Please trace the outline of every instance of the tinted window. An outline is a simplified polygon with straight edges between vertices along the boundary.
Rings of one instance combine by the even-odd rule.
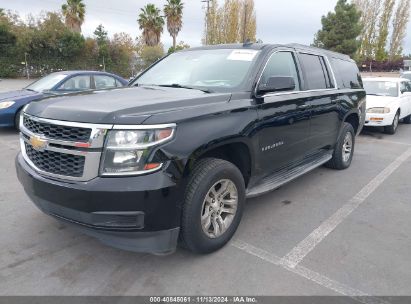
[[[336,77],[338,84],[338,88],[344,88],[359,89],[363,87],[360,74],[358,68],[354,62],[333,58],[332,61],[335,68],[336,73]]]
[[[260,83],[263,84],[267,83],[268,79],[275,76],[284,76],[293,77],[296,85],[295,90],[300,90],[299,78],[293,54],[290,52],[279,52],[273,54],[267,63],[266,67],[261,77]]]
[[[411,80],[411,73],[404,73],[406,74],[402,74],[401,77],[404,78]]]
[[[123,85],[117,78],[116,80],[116,86],[118,87],[122,87]]]
[[[94,75],[94,77],[96,89],[106,89],[113,88],[117,87],[116,83],[116,79],[112,77],[104,75]]]
[[[410,82],[401,82],[400,89],[402,93],[407,92],[411,92],[411,87]]]
[[[61,85],[58,89],[59,90],[72,91],[77,91],[88,90],[91,88],[90,85],[90,76],[76,76],[69,79]]]
[[[311,90],[322,89],[326,89],[331,87],[330,79],[328,75],[328,72],[325,66],[324,60],[321,56],[306,54],[299,54],[306,78],[306,83],[307,89]]]

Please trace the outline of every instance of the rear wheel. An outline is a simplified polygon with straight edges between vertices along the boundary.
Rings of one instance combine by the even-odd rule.
[[[339,170],[347,169],[351,164],[354,152],[355,144],[355,133],[354,129],[352,125],[348,123],[344,123],[343,129],[334,151],[332,159],[326,164],[327,167]]]
[[[388,126],[387,125],[384,129],[385,133],[393,135],[394,134],[395,134],[398,128],[399,123],[400,119],[400,114],[401,113],[397,112],[393,120],[393,121],[392,125]]]
[[[209,253],[217,250],[224,246],[233,236],[240,222],[242,216],[245,199],[245,188],[243,176],[238,168],[231,163],[220,159],[207,158],[199,161],[196,165],[190,178],[186,191],[182,218],[180,239],[183,247],[197,253]]]

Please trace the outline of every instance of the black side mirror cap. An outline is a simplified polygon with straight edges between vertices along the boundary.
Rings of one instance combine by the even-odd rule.
[[[293,77],[285,76],[272,76],[274,77],[270,77],[266,83],[261,83],[258,88],[258,92],[263,94],[265,93],[281,91],[290,91],[295,90],[296,85]]]

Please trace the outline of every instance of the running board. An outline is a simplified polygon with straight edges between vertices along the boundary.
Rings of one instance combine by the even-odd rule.
[[[262,179],[260,183],[249,189],[247,189],[246,196],[247,198],[251,198],[259,196],[274,190],[295,179],[307,173],[324,164],[332,158],[333,150],[325,150],[306,157],[303,160],[281,169],[273,174]]]

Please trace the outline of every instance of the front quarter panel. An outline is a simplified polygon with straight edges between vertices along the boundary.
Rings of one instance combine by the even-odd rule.
[[[255,136],[255,127],[258,119],[256,109],[251,103],[251,99],[241,99],[223,103],[197,108],[195,116],[193,113],[169,113],[170,117],[174,116],[174,121],[167,121],[177,123],[176,133],[174,140],[160,149],[157,153],[163,153],[168,159],[172,159],[178,163],[178,170],[173,173],[177,179],[190,172],[191,168],[186,166],[200,157],[205,153],[220,146],[232,143],[244,143],[248,148],[252,157],[258,149],[258,142]],[[157,121],[155,117],[147,120],[144,124],[149,124],[153,121]]]

